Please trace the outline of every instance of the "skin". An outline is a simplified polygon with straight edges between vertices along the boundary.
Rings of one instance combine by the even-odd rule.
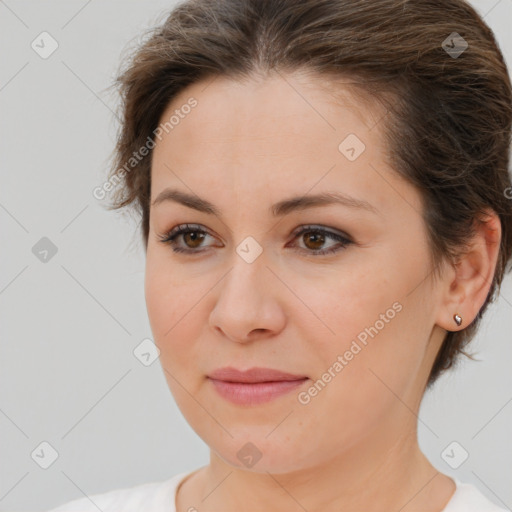
[[[324,89],[325,81],[306,74],[269,75],[240,82],[221,77],[192,84],[173,100],[161,117],[167,119],[193,95],[199,104],[155,145],[152,164],[152,201],[168,186],[207,199],[223,213],[220,218],[171,201],[151,205],[145,288],[149,319],[169,388],[186,420],[210,448],[210,462],[183,481],[176,496],[177,511],[340,511],[441,511],[455,491],[454,481],[436,470],[417,447],[417,415],[430,369],[446,331],[462,329],[472,320],[485,300],[494,272],[501,233],[499,219],[490,212],[487,222],[480,223],[471,251],[455,265],[444,264],[441,279],[433,281],[419,191],[401,179],[387,163],[381,118],[385,112],[361,103],[341,86],[336,100]],[[238,406],[221,397],[207,378],[208,372],[227,365],[242,369],[261,366],[308,376],[309,380],[297,390],[260,405]],[[310,388],[360,334],[398,301],[402,308],[307,405],[299,403],[297,394]],[[335,191],[366,200],[378,210],[378,214],[335,204],[291,212],[279,219],[269,215],[270,205],[292,196]],[[309,224],[346,235],[354,242],[332,254],[315,256],[315,250],[340,246],[334,238],[312,243],[309,235],[293,236],[295,228]],[[194,254],[177,253],[159,238],[181,223],[196,223],[208,233],[200,243],[184,235],[177,237],[178,246],[201,252]],[[337,147],[352,132],[367,146],[357,160],[349,161]],[[254,238],[264,251],[250,264],[235,249],[248,235]],[[263,456],[251,469],[240,462],[236,454],[248,441],[254,444]],[[463,317],[460,328],[453,320],[454,312]]]

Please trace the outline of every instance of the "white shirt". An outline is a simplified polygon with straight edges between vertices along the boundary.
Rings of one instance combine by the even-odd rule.
[[[175,503],[176,491],[180,483],[197,469],[189,472],[182,472],[166,480],[141,484],[127,488],[115,489],[110,491],[76,499],[61,505],[47,512],[98,512],[98,510],[105,512],[176,512]],[[464,483],[453,477],[456,485],[456,490],[442,512],[510,512],[506,509],[499,507],[490,501],[474,486],[468,483]],[[196,508],[200,509],[200,502]]]

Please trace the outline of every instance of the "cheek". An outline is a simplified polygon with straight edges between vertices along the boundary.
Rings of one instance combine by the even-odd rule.
[[[318,317],[307,323],[309,332],[308,338],[314,341],[318,364],[314,366],[318,378],[330,370],[338,375],[344,374],[343,379],[332,379],[338,382],[331,388],[339,388],[340,393],[350,390],[349,402],[356,397],[366,395],[368,399],[378,393],[390,394],[383,384],[378,382],[378,375],[393,389],[403,389],[414,376],[422,360],[424,345],[422,327],[415,319],[421,312],[421,305],[414,302],[422,293],[408,295],[419,272],[413,268],[408,270],[403,264],[401,268],[396,264],[385,265],[381,262],[372,266],[365,266],[364,271],[352,268],[350,273],[344,273],[324,286],[318,285],[315,290],[300,288],[301,282],[297,281],[297,295],[308,297],[307,304]],[[357,411],[357,403],[352,405]]]
[[[164,322],[167,326],[167,329],[172,325],[170,315],[174,310],[172,302],[172,295],[167,278],[168,269],[161,265],[156,257],[154,257],[152,251],[148,248],[146,260],[145,279],[145,298],[147,311],[152,330],[156,343],[164,332]]]
[[[145,280],[145,297],[148,316],[155,342],[161,351],[165,351],[167,346],[180,337],[175,335],[182,329],[191,324],[187,313],[191,308],[193,302],[190,296],[190,290],[179,276],[168,260],[148,250],[146,263]],[[194,314],[193,308],[188,315]]]
[[[198,368],[202,360],[200,352],[200,340],[208,319],[206,311],[207,303],[205,295],[212,286],[203,280],[186,278],[176,265],[172,265],[166,257],[157,257],[148,252],[145,279],[145,297],[148,316],[155,343],[160,351],[160,360],[163,367],[181,382],[187,381],[204,368]],[[175,381],[166,373],[170,386],[175,389]]]
[[[340,271],[334,276],[325,276],[314,284],[295,278],[295,291],[298,296],[306,298],[305,302],[310,310],[312,319],[311,326],[316,325],[317,334],[314,338],[319,349],[326,352],[338,351],[348,349],[352,341],[358,337],[364,338],[365,329],[372,325],[379,319],[379,315],[389,310],[399,294],[393,292],[392,286],[395,286],[379,265],[372,269],[367,265],[360,265],[356,268],[352,267],[349,271]]]
[[[158,270],[157,266],[152,262],[146,273],[145,288],[147,312],[154,341],[160,352],[160,363],[169,388],[180,409],[188,411],[192,405],[188,394],[184,392],[184,388],[195,394],[195,381],[190,379],[190,372],[196,371],[190,363],[197,360],[192,352],[197,349],[190,341],[195,336],[194,327],[195,323],[190,321],[191,317],[194,313],[194,308],[187,316],[186,311],[190,310],[189,301],[183,294],[183,290],[171,281],[168,269]]]

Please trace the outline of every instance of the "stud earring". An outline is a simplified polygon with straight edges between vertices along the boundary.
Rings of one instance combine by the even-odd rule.
[[[454,320],[459,327],[462,323],[462,317],[457,314],[453,314],[455,315],[453,316]]]

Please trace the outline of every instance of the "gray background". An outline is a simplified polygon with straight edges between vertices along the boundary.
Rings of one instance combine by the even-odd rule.
[[[122,51],[148,28],[163,20],[173,1],[21,1],[0,1],[0,31],[2,63],[0,67],[0,143],[2,186],[0,190],[1,251],[0,298],[0,511],[41,511],[81,496],[163,479],[208,463],[208,448],[183,419],[170,393],[158,361],[146,368],[132,353],[144,338],[152,338],[144,302],[144,255],[138,232],[138,220],[127,215],[106,211],[91,191],[104,182],[117,127],[113,111],[118,101],[114,94],[105,92],[116,72]],[[438,470],[474,484],[499,505],[512,507],[511,465],[512,385],[511,370],[512,290],[510,274],[505,280],[499,300],[492,306],[472,347],[483,363],[464,362],[456,371],[442,378],[425,398],[420,414],[419,431],[420,445]],[[508,62],[512,66],[512,0],[473,1],[495,33]],[[60,46],[48,59],[41,58],[30,46],[43,30],[49,32]],[[458,469],[452,469],[440,455],[455,440],[470,454]],[[52,444],[59,456],[47,470],[39,467],[45,457],[30,456],[44,442]],[[45,236],[57,247],[57,253],[43,263],[31,250]],[[461,456],[459,446],[450,455]]]

